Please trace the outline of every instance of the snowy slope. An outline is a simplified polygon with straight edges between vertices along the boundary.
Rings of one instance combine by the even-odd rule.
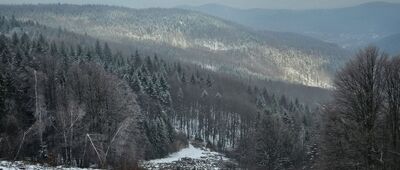
[[[211,151],[203,147],[195,147],[190,143],[189,146],[177,152],[170,154],[167,158],[156,159],[148,161],[141,162],[141,167],[148,169],[175,169],[179,168],[184,169],[190,169],[194,168],[199,169],[216,169],[225,168],[229,166],[235,166],[235,163],[228,158],[226,158],[223,154],[216,152]]]
[[[206,69],[209,65],[214,71],[223,71],[229,73],[284,81],[319,87],[330,87],[332,74],[342,63],[346,58],[342,49],[335,45],[318,41],[318,43],[302,36],[294,36],[290,34],[266,33],[261,33],[234,23],[197,12],[175,9],[132,9],[119,7],[92,5],[79,6],[75,5],[18,5],[14,6],[0,5],[0,15],[9,16],[13,15],[18,19],[36,21],[41,24],[56,28],[65,28],[76,33],[85,34],[109,41],[132,44],[134,48],[149,50],[153,53],[157,53],[161,56],[168,56],[178,58],[183,61],[203,65]],[[316,46],[301,46],[293,44],[319,44]]]

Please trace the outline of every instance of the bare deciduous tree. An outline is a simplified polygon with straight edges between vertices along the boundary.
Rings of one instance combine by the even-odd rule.
[[[379,121],[383,118],[382,114],[384,109],[384,77],[383,72],[387,57],[380,54],[378,49],[374,47],[368,47],[357,54],[355,58],[348,63],[336,76],[335,85],[334,100],[333,105],[328,113],[328,115],[333,123],[330,124],[331,131],[327,133],[331,144],[335,143],[332,149],[337,152],[331,152],[333,159],[339,160],[340,166],[348,168],[374,169],[383,165],[382,157],[384,150],[380,142],[382,136],[379,132]]]

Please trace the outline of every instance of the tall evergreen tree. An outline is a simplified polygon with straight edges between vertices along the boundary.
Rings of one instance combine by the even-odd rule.
[[[9,51],[6,41],[7,43],[7,37],[3,34],[1,34],[0,37],[0,54],[1,62],[4,64],[10,63],[11,61],[10,54],[9,56]]]
[[[136,50],[135,53],[134,58],[135,58],[134,62],[135,68],[139,68],[142,64],[142,60],[139,54],[138,50]]]
[[[194,74],[192,74],[191,77],[190,81],[192,85],[195,85],[196,84],[196,80]]]
[[[206,83],[208,88],[209,86],[209,88],[212,87],[212,81],[210,75],[208,75],[207,78]]]
[[[100,41],[98,40],[96,40],[95,47],[95,52],[97,56],[101,59],[103,59],[103,50],[100,44]]]
[[[0,125],[0,131],[1,133],[2,129],[5,129],[3,119],[5,118],[6,112],[5,108],[6,94],[6,84],[5,79],[3,75],[4,74],[3,69],[4,68],[0,68]],[[1,63],[0,66],[2,66]]]
[[[19,38],[16,32],[15,31],[12,35],[12,42],[15,47],[19,42]]]

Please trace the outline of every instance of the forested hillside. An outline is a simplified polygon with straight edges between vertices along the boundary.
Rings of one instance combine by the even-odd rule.
[[[17,33],[10,30],[17,28],[23,30],[33,27],[43,28],[42,33],[47,33],[45,27],[36,25],[31,22],[19,22],[14,19],[6,19],[2,17],[0,22],[2,32],[0,40],[1,62],[1,129],[1,157],[12,159],[20,159],[28,156],[34,161],[44,162],[55,165],[60,164],[79,166],[88,166],[95,163],[101,166],[112,165],[119,168],[135,167],[137,160],[162,156],[173,150],[174,132],[166,116],[161,114],[170,107],[160,104],[156,106],[159,110],[152,112],[143,112],[142,108],[149,103],[156,103],[147,95],[134,92],[129,83],[123,80],[115,67],[122,57],[117,54],[113,54],[107,44],[101,45],[97,44],[95,48],[78,44],[72,44],[58,39],[48,40],[39,32],[33,32],[37,35],[26,32]],[[59,32],[59,38],[65,36],[72,35],[72,33]],[[156,130],[160,127],[164,130]]]
[[[233,8],[226,6],[215,4],[208,4],[200,6],[182,6],[178,8],[195,10],[231,21],[260,30],[267,30],[289,32],[296,33],[313,37],[326,41],[336,43],[342,47],[350,49],[356,49],[364,46],[377,40],[390,35],[399,33],[400,23],[400,19],[396,16],[400,15],[400,4],[381,1],[377,2],[373,2],[359,1],[366,4],[342,8],[326,9],[311,9],[297,10],[275,9],[264,9],[260,8],[252,9],[245,9]]]
[[[385,50],[392,54],[396,51],[396,34],[378,42],[385,47],[382,51],[372,46],[359,50],[352,59],[347,57],[352,54],[337,45],[294,33],[256,30],[198,12],[179,9],[166,9],[162,8],[140,9],[101,5],[41,5],[0,5],[0,169],[119,169],[123,170],[142,169],[220,169],[314,170],[327,169],[396,170],[400,168],[400,57],[386,54]],[[344,35],[355,37],[376,34],[383,35],[397,29],[396,6],[391,7],[384,3],[372,3],[352,8],[288,12],[289,11],[249,10],[245,14],[270,17],[279,16],[292,22],[273,20],[266,22],[255,17],[260,25],[270,22],[277,24],[272,26],[277,28],[287,24],[300,27],[296,31],[311,30],[310,34],[325,34],[324,28],[331,26],[334,38],[343,38],[341,32],[351,30]],[[361,16],[371,16],[365,14],[366,9],[370,12],[389,10],[372,18],[351,22]],[[394,23],[382,26],[375,23],[388,23],[382,16]],[[338,22],[337,17],[349,17]]]
[[[0,17],[0,55],[1,59],[0,76],[0,102],[1,106],[0,157],[15,160],[27,159],[31,161],[56,165],[110,167],[117,169],[128,169],[137,168],[139,161],[162,157],[187,145],[187,139],[205,142],[207,146],[221,152],[238,161],[240,167],[259,168],[294,168],[312,166],[316,142],[319,113],[314,110],[318,100],[326,101],[328,97],[322,89],[290,85],[279,82],[245,79],[224,73],[212,71],[199,65],[182,63],[178,60],[163,60],[160,54],[145,56],[138,51],[128,55],[115,50],[106,43],[87,36],[60,29],[49,28],[31,21],[19,21],[14,18]],[[292,96],[284,93],[285,87],[295,91]],[[316,95],[305,95],[312,91],[321,92]],[[263,155],[268,151],[273,151],[270,156]],[[114,43],[113,47],[118,50],[118,44]]]
[[[374,44],[375,44],[382,49],[387,52],[393,55],[399,55],[400,53],[400,33],[398,34],[396,34],[388,36],[378,40],[379,41],[374,42]]]
[[[177,58],[186,63],[199,64],[208,69],[246,77],[251,76],[274,80],[278,80],[318,87],[331,87],[331,82],[330,78],[335,70],[347,59],[348,53],[336,45],[290,34],[268,33],[261,33],[233,23],[197,12],[178,9],[133,9],[120,7],[93,5],[78,6],[74,5],[1,5],[0,14],[10,17],[14,15],[18,19],[35,21],[53,28],[64,28],[75,32],[92,36],[114,42],[129,44],[148,52],[159,53],[171,57]],[[308,46],[301,45],[303,41],[314,42]]]

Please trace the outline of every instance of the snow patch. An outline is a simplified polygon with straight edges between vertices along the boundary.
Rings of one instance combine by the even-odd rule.
[[[13,162],[7,161],[0,161],[0,170],[94,170],[96,169],[86,168],[69,168],[61,166],[53,167],[37,164],[31,164],[26,162],[20,161]]]
[[[195,147],[190,143],[188,147],[180,150],[180,151],[170,154],[168,157],[164,158],[141,162],[140,164],[142,168],[149,169],[172,169],[181,168],[185,169],[186,168],[211,169],[217,169],[224,168],[228,165],[229,166],[235,166],[236,164],[228,158],[222,154],[217,152],[214,152],[204,147]]]
[[[210,155],[214,155],[218,156],[218,155],[223,159],[227,160],[227,158],[225,158],[220,154],[216,152],[212,152],[207,149],[208,150],[203,150],[199,148],[196,148],[191,144],[188,145],[190,146],[168,156],[167,158],[157,159],[149,161],[149,163],[172,163],[172,162],[181,160],[183,158],[200,159],[204,157],[208,157]]]

